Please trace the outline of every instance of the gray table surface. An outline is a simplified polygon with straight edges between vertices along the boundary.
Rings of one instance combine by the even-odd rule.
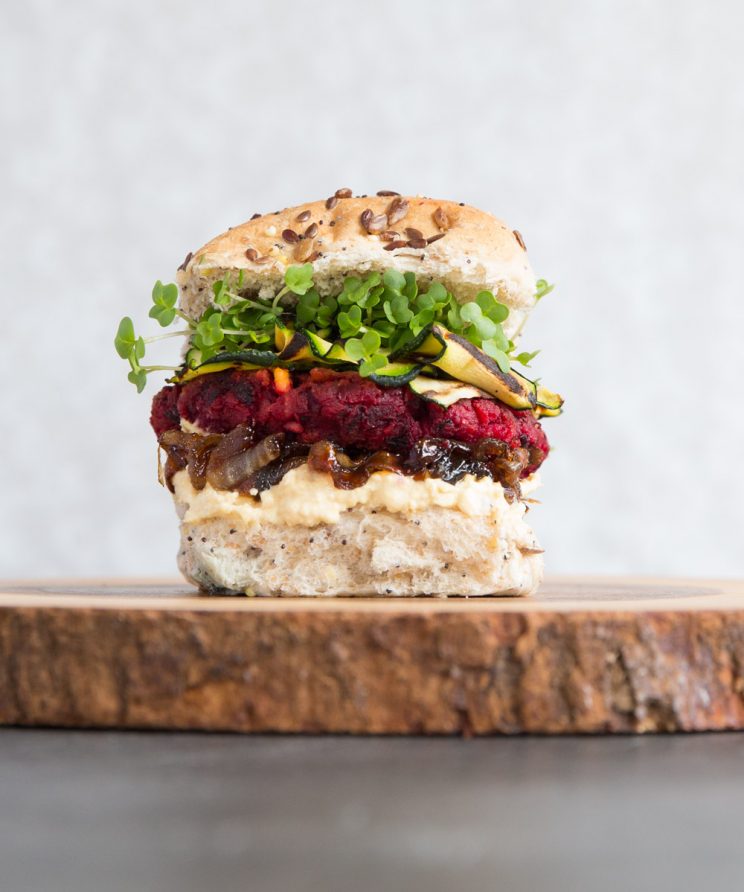
[[[261,892],[403,890],[524,890],[528,892],[575,890],[741,889],[744,884],[744,735],[723,735],[635,738],[397,739],[246,737],[224,735],[34,731],[0,730],[0,888],[5,892],[156,890],[257,890]]]

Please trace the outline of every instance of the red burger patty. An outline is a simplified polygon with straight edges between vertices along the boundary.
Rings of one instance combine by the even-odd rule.
[[[270,370],[248,371],[236,369],[202,375],[184,384],[165,387],[153,398],[151,424],[157,435],[179,426],[181,418],[208,432],[225,433],[241,424],[252,423],[258,437],[279,432],[292,433],[302,444],[330,440],[343,447],[353,447],[373,451],[384,449],[396,452],[406,452],[422,437],[445,438],[470,443],[487,438],[502,440],[512,448],[532,448],[533,461],[523,474],[533,472],[548,455],[549,445],[542,427],[530,412],[514,410],[497,401],[483,398],[462,400],[447,408],[421,398],[407,387],[383,388],[353,372],[336,372],[320,368],[292,375],[292,386],[285,392],[278,392]]]

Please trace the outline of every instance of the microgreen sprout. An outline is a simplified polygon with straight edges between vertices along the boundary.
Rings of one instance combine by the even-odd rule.
[[[145,386],[147,374],[152,371],[163,370],[174,370],[178,367],[158,366],[143,366],[140,361],[144,358],[147,343],[161,338],[154,338],[146,339],[135,334],[133,322],[130,317],[124,317],[119,324],[115,338],[115,348],[119,356],[129,362],[130,368],[127,379],[136,386],[138,392],[142,392]]]
[[[166,327],[174,321],[176,314],[175,306],[178,294],[178,290],[176,285],[172,283],[164,286],[161,281],[158,280],[153,288],[152,295],[153,305],[149,312],[149,316],[157,320],[162,327]]]
[[[514,358],[517,362],[524,366],[529,368],[531,361],[540,353],[540,349],[532,352],[522,352],[516,355]]]
[[[374,330],[370,329],[365,332],[361,338],[354,338],[347,340],[344,346],[347,354],[352,360],[360,363],[359,372],[361,376],[369,376],[387,364],[387,359],[385,355],[379,352],[381,344],[381,336]]]
[[[555,284],[550,284],[544,279],[539,279],[536,283],[536,292],[535,296],[537,301],[539,301],[552,291],[555,287]]]
[[[264,359],[275,349],[275,332],[285,329],[302,330],[341,344],[349,360],[363,377],[371,376],[387,365],[389,354],[405,355],[407,344],[419,343],[434,323],[462,336],[495,360],[502,372],[508,372],[512,360],[528,367],[539,351],[513,354],[514,346],[502,329],[510,310],[487,289],[461,305],[441,282],[418,282],[414,273],[392,270],[345,277],[340,293],[334,295],[320,294],[313,281],[313,265],[308,263],[287,268],[283,285],[269,302],[245,288],[243,270],[236,276],[228,274],[212,284],[212,301],[197,320],[189,317],[177,307],[178,287],[174,284],[155,283],[149,315],[163,327],[169,327],[177,318],[185,321],[187,328],[148,338],[137,336],[131,318],[122,318],[115,340],[116,352],[130,364],[129,380],[141,391],[150,372],[171,367],[142,365],[147,343],[169,337],[189,337],[185,365],[192,368],[221,355],[260,350]],[[536,298],[540,300],[554,288],[542,279],[537,282]],[[283,299],[292,294],[296,298],[291,304]]]

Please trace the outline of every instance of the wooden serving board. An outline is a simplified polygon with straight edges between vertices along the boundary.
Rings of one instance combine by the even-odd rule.
[[[672,580],[555,578],[533,598],[415,599],[275,599],[206,597],[180,582],[120,581],[4,584],[0,589],[0,722],[5,725],[226,730],[245,732],[303,732],[479,734],[689,731],[744,728],[744,583]]]

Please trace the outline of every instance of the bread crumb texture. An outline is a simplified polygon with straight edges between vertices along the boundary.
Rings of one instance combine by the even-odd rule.
[[[528,594],[536,590],[542,578],[542,553],[525,519],[526,505],[520,501],[508,502],[498,482],[468,477],[454,485],[431,479],[418,480],[384,472],[373,475],[365,486],[350,490],[336,490],[329,476],[303,466],[290,472],[278,485],[261,494],[260,500],[209,488],[196,492],[184,471],[175,476],[175,501],[181,520],[180,570],[204,590],[215,593],[300,596],[380,596]],[[538,480],[528,479],[525,490],[532,491]]]

